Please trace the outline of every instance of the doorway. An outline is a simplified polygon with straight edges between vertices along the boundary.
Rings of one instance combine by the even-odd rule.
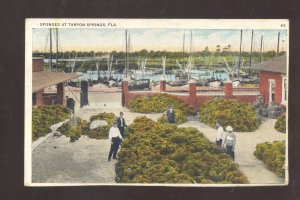
[[[276,87],[276,83],[274,79],[269,79],[269,103],[274,102],[275,102],[275,95]]]

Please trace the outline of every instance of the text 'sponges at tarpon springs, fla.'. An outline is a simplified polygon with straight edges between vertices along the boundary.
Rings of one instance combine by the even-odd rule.
[[[82,22],[74,23],[66,22],[62,23],[58,22],[56,23],[52,22],[48,23],[46,22],[42,22],[44,23],[40,23],[40,26],[45,27],[114,27],[118,25],[115,23],[98,22],[92,23],[86,23]]]

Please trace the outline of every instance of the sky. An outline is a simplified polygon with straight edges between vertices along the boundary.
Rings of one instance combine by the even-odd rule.
[[[182,51],[183,47],[183,35],[185,35],[185,51],[190,51],[191,33],[192,31],[192,47],[193,51],[201,51],[207,46],[210,51],[215,51],[218,44],[221,48],[230,44],[232,50],[239,51],[241,31],[240,29],[195,29],[191,30],[175,29],[128,29],[127,31],[131,41],[132,51],[138,51],[144,49],[158,51]],[[96,51],[94,52],[101,51],[109,52],[114,50],[119,51],[125,51],[125,29],[92,29],[76,28],[72,29],[68,28],[58,30],[59,34],[59,43],[58,47],[59,51]],[[263,48],[264,51],[272,50],[276,50],[277,47],[278,33],[280,31],[280,51],[286,50],[287,40],[287,30],[254,30],[253,45],[253,51],[259,51],[260,47],[261,36],[263,35],[263,39],[264,43]],[[33,29],[32,41],[33,43],[33,51],[45,52],[49,52],[49,29],[41,28]],[[244,29],[242,35],[242,51],[250,51],[251,41],[251,34],[252,30]],[[53,52],[56,48],[54,32],[52,33],[53,39]]]

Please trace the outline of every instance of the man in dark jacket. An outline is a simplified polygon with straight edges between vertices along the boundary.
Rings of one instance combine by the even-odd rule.
[[[123,112],[120,112],[120,115],[117,120],[117,126],[119,130],[121,135],[122,135],[123,138],[125,134],[125,127],[127,127],[125,120],[123,117]]]
[[[169,123],[175,123],[175,113],[172,105],[169,105],[167,112],[167,119]]]
[[[67,108],[68,108],[73,111],[71,112],[74,114],[75,100],[72,98],[68,98],[70,97],[66,96],[66,100]]]

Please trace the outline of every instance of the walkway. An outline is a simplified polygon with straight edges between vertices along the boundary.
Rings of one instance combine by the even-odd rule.
[[[32,153],[32,183],[95,183],[102,184],[115,184],[115,168],[116,160],[112,160],[108,163],[108,154],[110,147],[110,143],[108,139],[103,139],[99,140],[90,138],[86,136],[82,136],[76,142],[72,143],[69,142],[70,139],[64,136],[58,137],[54,137],[51,133],[41,142],[34,146]],[[90,116],[103,112],[111,112],[118,116],[121,110],[126,118],[126,124],[132,123],[137,116],[141,116],[144,114],[128,112],[128,109],[120,107],[113,108],[114,102],[107,102],[107,106],[96,105],[88,106],[76,111],[76,116],[83,118],[81,119],[89,120]],[[162,114],[146,114],[144,115],[155,120]]]
[[[114,166],[117,160],[107,161],[108,152],[110,147],[110,143],[107,139],[99,140],[93,139],[83,136],[77,142],[70,143],[68,138],[64,136],[57,138],[50,135],[39,144],[32,150],[32,182],[37,183],[96,183],[111,184],[115,183],[115,175]],[[247,176],[251,184],[271,184],[284,183],[283,179],[278,177],[272,172],[266,169],[264,163],[254,157],[253,153],[257,144],[262,142],[286,139],[286,134],[277,132],[274,128],[275,120],[268,119],[254,132],[235,133],[237,137],[236,154],[236,161],[240,166],[241,171]],[[162,114],[144,114],[131,112],[127,109],[120,106],[116,106],[116,102],[120,100],[122,94],[118,93],[96,93],[89,96],[91,104],[83,108],[79,109],[79,105],[77,104],[75,115],[89,121],[89,116],[104,112],[111,112],[118,116],[120,111],[124,112],[124,116],[128,125],[138,116],[146,116],[155,120]],[[193,117],[187,122],[179,126],[182,127],[195,127],[203,133],[211,142],[215,142],[215,129],[211,128],[204,124],[199,122],[199,118]],[[75,96],[79,97],[76,91]]]
[[[239,165],[242,172],[247,176],[250,183],[253,184],[280,184],[284,183],[284,179],[277,176],[266,168],[264,163],[256,158],[253,154],[255,150],[256,144],[261,143],[268,141],[271,142],[277,140],[286,140],[286,134],[278,132],[274,129],[274,125],[276,120],[272,119],[268,119],[254,132],[236,132],[237,143],[235,153],[235,160]],[[194,118],[183,124],[179,127],[195,127],[205,135],[211,142],[215,142],[215,138],[216,130],[202,123],[200,123],[198,118]]]
[[[102,140],[91,139],[85,136],[81,136],[79,140],[73,143],[68,142],[70,139],[64,136],[58,138],[50,136],[32,151],[32,182],[35,183],[105,183],[114,183],[115,173],[114,167],[116,160],[109,162],[107,160],[110,143],[108,139]]]

